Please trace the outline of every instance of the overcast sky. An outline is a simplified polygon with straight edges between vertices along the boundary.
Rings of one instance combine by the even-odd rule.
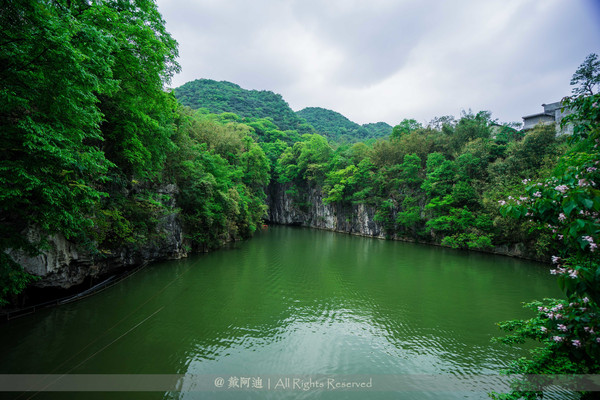
[[[404,118],[414,118],[423,123],[442,115],[460,115],[461,110],[490,110],[501,122],[520,121],[522,116],[543,111],[540,104],[554,102],[570,94],[570,77],[589,53],[600,53],[600,0],[250,0],[158,0],[159,9],[167,23],[167,29],[179,43],[181,73],[174,77],[171,86],[175,87],[199,78],[231,81],[246,89],[269,90],[281,94],[295,111],[311,106],[332,109],[359,123],[384,121],[394,126]]]

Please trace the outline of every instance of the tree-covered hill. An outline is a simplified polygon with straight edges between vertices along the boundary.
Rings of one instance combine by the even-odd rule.
[[[301,110],[296,113],[314,127],[316,131],[331,140],[337,142],[346,142],[350,143],[367,140],[373,138],[379,138],[388,136],[392,132],[392,127],[384,122],[380,122],[375,124],[367,124],[362,126],[350,120],[338,112],[318,107],[309,107]]]
[[[371,137],[376,138],[384,138],[389,136],[393,130],[392,126],[384,122],[373,123],[363,124],[362,127],[366,129],[370,133]]]
[[[207,79],[197,79],[174,89],[173,93],[180,103],[194,109],[206,108],[209,112],[218,114],[228,112],[246,118],[271,118],[280,130],[296,130],[301,134],[312,133],[313,129],[289,107],[281,95],[270,91],[245,90],[238,85],[227,81],[218,81]]]

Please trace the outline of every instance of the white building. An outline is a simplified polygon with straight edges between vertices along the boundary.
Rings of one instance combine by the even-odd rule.
[[[561,102],[557,102],[549,104],[542,104],[544,111],[541,113],[525,116],[523,118],[523,130],[531,129],[538,124],[544,124],[542,125],[553,124],[556,126],[556,131],[557,135],[568,134],[572,134],[573,128],[570,123],[562,129],[560,123],[561,125],[562,118],[571,113],[567,108],[563,112]]]

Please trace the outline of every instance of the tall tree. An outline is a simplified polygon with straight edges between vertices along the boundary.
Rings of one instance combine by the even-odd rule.
[[[175,99],[163,90],[163,86],[179,68],[175,60],[178,54],[176,42],[165,29],[164,22],[153,0],[117,0],[108,2],[93,13],[87,13],[82,16],[88,23],[106,32],[111,32],[116,44],[110,55],[113,61],[111,68],[112,75],[119,83],[118,90],[107,95],[100,96],[100,109],[105,117],[101,127],[105,140],[103,148],[108,159],[118,165],[124,173],[146,178],[155,176],[164,164],[166,151],[170,144],[169,138],[172,132],[170,123],[175,109]]]
[[[404,135],[408,134],[418,129],[422,128],[422,124],[417,121],[413,119],[405,119],[394,127],[390,136],[391,139],[400,139]]]
[[[600,86],[600,61],[597,54],[593,53],[588,55],[583,63],[578,67],[571,80],[571,85],[578,85],[571,90],[574,95],[594,95],[594,91],[599,84]]]
[[[108,94],[116,88],[116,81],[110,76],[111,58],[105,56],[114,50],[114,42],[108,33],[81,22],[78,17],[85,7],[68,7],[66,2],[49,2],[17,0],[3,2],[0,12],[0,88],[0,130],[2,137],[0,148],[0,252],[3,295],[18,292],[28,279],[22,269],[4,252],[8,249],[37,249],[36,243],[31,244],[24,234],[30,226],[35,225],[43,232],[61,232],[68,237],[79,234],[90,223],[86,215],[100,194],[97,189],[98,177],[104,174],[109,164],[95,144],[102,140],[100,126],[102,115],[97,106],[97,95]]]
[[[101,195],[101,186],[108,169],[118,164],[137,172],[161,163],[160,148],[167,145],[165,104],[168,96],[162,91],[162,85],[178,67],[175,60],[177,54],[176,43],[166,31],[154,2],[147,0],[118,0],[97,2],[60,0],[50,2],[30,0],[6,0],[0,9],[0,128],[3,137],[0,146],[0,275],[3,292],[0,297],[20,291],[29,278],[7,253],[8,249],[35,252],[48,234],[60,233],[69,238],[85,236],[86,231],[93,223],[90,217]],[[27,234],[33,226],[38,233],[38,240]]]

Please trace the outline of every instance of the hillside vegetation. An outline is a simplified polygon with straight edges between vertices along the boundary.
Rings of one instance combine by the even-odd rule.
[[[216,81],[208,79],[199,79],[187,83],[173,90],[175,96],[181,104],[194,109],[205,109],[210,113],[233,113],[243,118],[270,118],[280,130],[295,130],[302,134],[313,132],[313,128],[294,112],[280,95],[269,91],[246,90],[236,84],[224,81]]]
[[[296,113],[314,127],[316,132],[328,138],[330,141],[338,143],[353,143],[373,139],[388,137],[392,131],[392,127],[386,123],[382,122],[367,124],[362,126],[350,120],[338,112],[318,107],[307,107]]]
[[[324,136],[333,143],[350,143],[386,137],[391,134],[392,128],[389,124],[382,122],[360,125],[351,121],[340,113],[322,108],[316,107],[311,107],[295,112],[290,108],[281,95],[268,91],[247,90],[231,82],[206,79],[199,79],[187,83],[173,90],[175,96],[181,104],[205,113],[219,114],[224,113],[231,113],[236,115],[242,123],[254,122],[259,119],[270,120],[276,129],[280,131],[295,131],[301,135],[307,133],[318,133]]]
[[[363,124],[362,127],[366,129],[372,137],[377,138],[386,138],[391,134],[393,127],[385,122],[378,122],[376,123],[371,123]]]
[[[383,225],[388,236],[447,245],[455,248],[484,249],[525,242],[529,255],[543,257],[551,248],[549,237],[528,223],[516,224],[500,215],[498,201],[513,193],[519,193],[522,179],[548,176],[568,147],[563,138],[556,138],[553,126],[541,126],[522,135],[492,135],[494,123],[488,111],[475,114],[465,112],[459,120],[436,128],[430,127],[404,131],[388,139],[366,144],[362,142],[340,146],[334,149],[321,135],[305,135],[292,146],[286,148],[277,161],[274,177],[289,187],[288,192],[294,194],[297,204],[303,204],[309,188],[317,188],[323,192],[324,201],[350,207],[357,204],[363,204],[376,209],[375,220]]]

